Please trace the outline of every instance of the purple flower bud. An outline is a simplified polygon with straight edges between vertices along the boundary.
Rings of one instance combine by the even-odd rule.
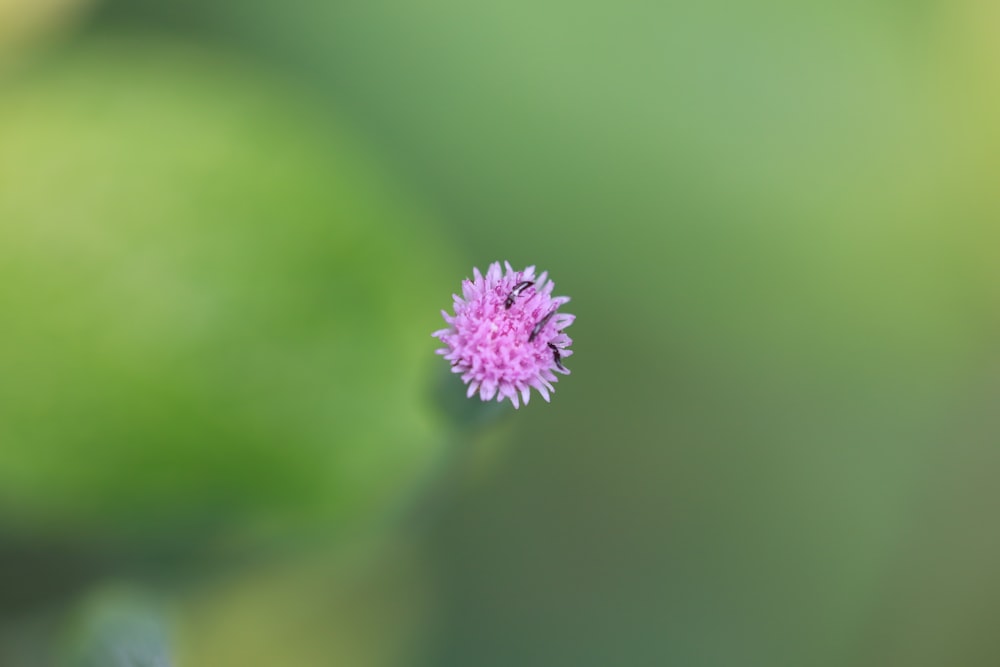
[[[558,312],[559,307],[571,300],[565,296],[551,297],[554,283],[547,280],[547,271],[536,277],[534,265],[517,272],[505,261],[506,274],[495,261],[484,276],[474,267],[474,279],[462,281],[462,296],[454,295],[454,315],[441,311],[449,327],[432,333],[447,346],[435,351],[451,363],[453,372],[462,374],[462,379],[468,386],[467,396],[471,397],[478,391],[482,401],[510,399],[515,408],[519,408],[519,396],[527,405],[533,386],[547,402],[557,379],[555,373],[570,374],[561,362],[574,353],[569,348],[573,341],[562,331],[574,321],[576,316]]]

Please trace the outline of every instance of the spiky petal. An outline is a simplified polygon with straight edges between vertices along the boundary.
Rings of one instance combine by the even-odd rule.
[[[454,315],[441,311],[449,327],[432,333],[447,346],[435,351],[451,363],[453,373],[460,373],[470,398],[478,392],[482,401],[510,399],[515,408],[528,403],[532,386],[548,402],[558,374],[570,374],[562,362],[574,353],[569,348],[573,341],[562,331],[574,321],[575,316],[559,312],[560,307],[571,300],[567,296],[551,297],[554,285],[545,271],[536,277],[534,265],[516,272],[507,261],[503,272],[499,262],[493,262],[484,276],[477,268],[473,268],[473,278],[462,282],[462,295],[453,295]]]

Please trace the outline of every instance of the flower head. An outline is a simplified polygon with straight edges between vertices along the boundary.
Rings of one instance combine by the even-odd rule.
[[[524,403],[528,404],[531,386],[547,401],[557,379],[555,373],[570,374],[561,361],[573,354],[569,347],[573,341],[562,331],[574,321],[576,316],[558,312],[559,307],[571,300],[566,296],[551,297],[553,286],[545,271],[536,277],[534,265],[515,272],[507,261],[505,273],[496,261],[483,276],[475,267],[472,280],[463,280],[462,296],[454,295],[454,315],[441,311],[449,327],[432,333],[447,346],[435,351],[452,363],[452,372],[459,373],[468,387],[467,395],[471,397],[478,391],[482,401],[510,399],[515,408],[519,407],[519,394]]]

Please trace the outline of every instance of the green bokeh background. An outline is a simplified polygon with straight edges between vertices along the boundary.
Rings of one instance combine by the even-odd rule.
[[[81,14],[60,12],[0,52],[0,559],[0,664],[67,662],[95,600],[141,599],[164,624],[176,664],[404,665],[992,665],[1000,661],[1000,528],[1000,77],[1000,9],[992,2],[588,2],[425,3],[104,0]],[[497,259],[547,268],[576,315],[572,372],[553,397],[489,423],[441,407],[462,389],[441,367],[429,335],[463,277]],[[66,332],[86,330],[115,351],[98,357],[93,346],[54,346]],[[80,267],[117,278],[100,290],[77,278]],[[80,411],[102,438],[96,451],[80,429]],[[142,311],[146,289],[168,304]],[[149,408],[140,387],[164,397]],[[137,321],[155,332],[115,325]]]

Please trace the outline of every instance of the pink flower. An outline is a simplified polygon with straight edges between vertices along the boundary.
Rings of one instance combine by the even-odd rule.
[[[547,402],[557,379],[555,373],[569,374],[562,361],[573,354],[569,347],[573,341],[562,331],[574,321],[576,316],[558,312],[559,307],[571,300],[566,296],[552,297],[553,282],[547,280],[547,272],[542,272],[536,279],[534,265],[517,272],[505,261],[506,273],[502,272],[499,262],[494,262],[484,276],[474,267],[474,280],[463,280],[462,297],[454,295],[454,316],[441,312],[449,327],[432,333],[447,346],[435,351],[452,363],[452,372],[461,374],[468,387],[467,395],[471,397],[478,391],[482,401],[510,399],[515,408],[519,407],[518,393],[526,405],[533,386]]]

